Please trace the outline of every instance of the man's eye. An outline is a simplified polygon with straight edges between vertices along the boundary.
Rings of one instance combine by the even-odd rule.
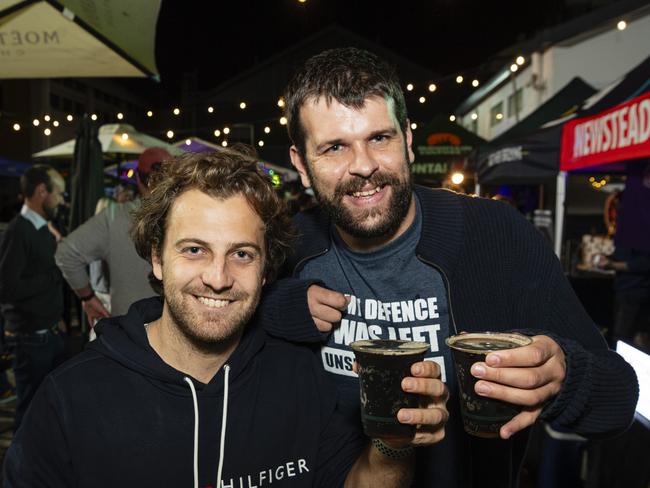
[[[343,147],[339,144],[334,144],[327,149],[326,152],[337,152]]]
[[[252,258],[251,254],[245,251],[240,250],[235,252],[235,256],[240,259],[248,259]]]
[[[185,247],[184,252],[185,252],[192,255],[198,255],[202,251],[201,247],[195,246],[191,246],[186,248]]]
[[[387,140],[388,138],[388,136],[381,134],[382,135],[377,135],[373,137],[373,141],[377,142],[381,142]]]

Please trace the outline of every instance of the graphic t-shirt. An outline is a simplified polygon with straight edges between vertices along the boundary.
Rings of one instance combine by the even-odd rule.
[[[354,354],[348,344],[360,339],[394,339],[427,342],[430,346],[425,358],[440,364],[442,380],[451,388],[450,382],[455,382],[455,373],[452,366],[450,351],[444,341],[450,334],[450,326],[447,293],[442,276],[434,267],[420,261],[416,256],[416,247],[420,236],[422,221],[419,203],[414,195],[417,205],[416,220],[399,238],[378,250],[367,253],[355,252],[349,249],[338,235],[336,229],[332,226],[332,247],[330,251],[307,262],[299,274],[300,278],[316,278],[322,280],[328,288],[344,293],[350,297],[350,302],[339,326],[335,327],[321,353],[324,369],[334,376],[339,389],[341,406],[347,415],[359,416],[359,388],[357,376],[352,370]]]

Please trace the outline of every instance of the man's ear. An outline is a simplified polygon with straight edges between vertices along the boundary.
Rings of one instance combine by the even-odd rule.
[[[152,270],[155,277],[160,281],[162,281],[162,261],[156,249],[152,248],[151,256],[152,266]]]
[[[311,187],[311,183],[306,167],[306,162],[302,157],[298,148],[293,144],[290,149],[290,158],[293,166],[295,167],[299,174],[303,185],[306,189]]]
[[[405,134],[407,150],[409,159],[409,163],[413,164],[415,157],[412,147],[413,138],[409,118],[406,122],[406,127]]]

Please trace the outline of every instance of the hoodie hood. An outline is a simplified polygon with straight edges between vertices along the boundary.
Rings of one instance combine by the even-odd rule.
[[[144,324],[151,323],[161,317],[163,308],[163,297],[152,297],[133,303],[126,315],[101,320],[95,327],[98,339],[88,344],[87,348],[95,351],[149,378],[160,388],[186,395],[191,394],[185,379],[190,376],[175,369],[163,361],[149,343]],[[230,382],[235,383],[239,377],[247,372],[246,366],[251,360],[265,345],[266,335],[255,322],[250,322],[247,326],[238,346],[225,363],[230,366]],[[221,395],[223,391],[223,380],[224,368],[221,368],[207,385],[191,377],[197,390],[204,395]]]

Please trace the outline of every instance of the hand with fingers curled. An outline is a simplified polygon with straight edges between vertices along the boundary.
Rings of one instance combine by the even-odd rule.
[[[350,298],[342,293],[327,289],[318,285],[313,285],[308,288],[307,294],[309,311],[319,332],[329,332],[340,322],[347,308]]]
[[[494,352],[487,355],[485,362],[478,362],[472,365],[471,374],[478,379],[474,388],[478,395],[522,406],[522,411],[507,423],[501,427],[499,434],[502,439],[507,439],[517,432],[531,426],[541,414],[543,407],[559,393],[566,375],[566,362],[563,350],[554,340],[547,336],[538,335],[532,337],[532,343],[526,346]]]
[[[420,408],[403,408],[398,411],[397,418],[402,424],[416,425],[416,435],[411,439],[400,441],[393,439],[389,441],[391,445],[427,446],[441,441],[445,435],[445,425],[449,417],[446,405],[449,395],[447,388],[440,378],[441,374],[439,365],[432,361],[423,361],[412,364],[411,371],[412,376],[402,379],[402,388],[405,392],[417,394],[421,396]]]

